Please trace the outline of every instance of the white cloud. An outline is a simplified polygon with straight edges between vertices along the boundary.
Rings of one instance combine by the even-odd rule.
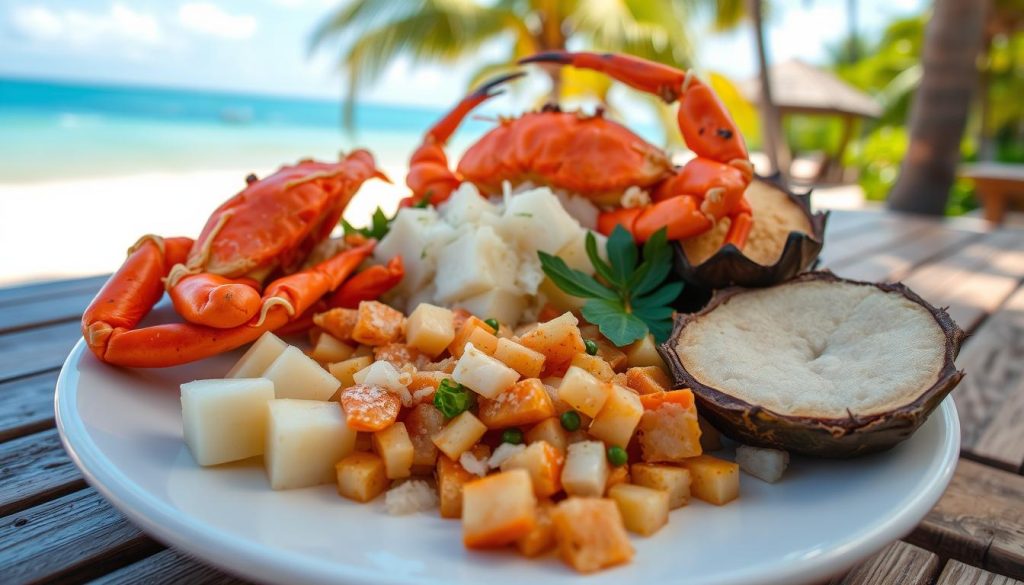
[[[238,15],[231,14],[213,4],[204,2],[189,2],[184,4],[179,8],[178,17],[180,24],[185,28],[194,32],[232,40],[242,40],[250,38],[255,32],[257,28],[257,21],[255,17],[246,14]]]
[[[49,42],[64,41],[80,46],[92,45],[102,41],[152,46],[161,44],[165,40],[158,20],[152,15],[137,11],[116,1],[107,12],[90,12],[74,9],[59,10],[40,6],[16,6],[11,15],[11,21],[15,29],[24,36],[32,40]]]

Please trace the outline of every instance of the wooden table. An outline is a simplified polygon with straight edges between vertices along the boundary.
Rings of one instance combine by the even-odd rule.
[[[957,362],[969,374],[954,393],[963,429],[962,456],[951,485],[927,518],[910,534],[833,583],[940,584],[966,583],[1011,584],[1024,579],[1024,376],[1024,230],[990,228],[987,222],[966,219],[944,222],[873,212],[833,213],[822,261],[839,274],[867,280],[902,280],[935,305],[948,306],[952,316],[971,335]],[[79,335],[79,315],[104,280],[103,276],[0,290],[0,581],[7,584],[35,582],[164,583],[227,583],[240,581],[155,541],[128,522],[88,485],[62,449],[54,426],[53,391],[59,368]]]

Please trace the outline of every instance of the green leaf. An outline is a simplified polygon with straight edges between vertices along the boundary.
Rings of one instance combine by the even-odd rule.
[[[629,283],[631,294],[635,296],[646,294],[663,282],[670,272],[672,267],[672,253],[667,241],[666,229],[662,228],[656,232],[644,245],[644,261],[633,275]]]
[[[615,284],[615,280],[611,268],[608,263],[601,258],[597,250],[596,238],[592,231],[588,231],[585,238],[585,246],[586,252],[597,274],[610,283]]]
[[[569,268],[563,259],[546,253],[542,251],[537,251],[544,273],[555,285],[568,294],[582,298],[603,299],[613,301],[619,300],[617,294],[600,284],[592,277],[582,272]]]
[[[631,234],[620,225],[616,225],[608,239],[606,247],[614,279],[611,281],[620,286],[628,282],[636,267],[638,253],[636,244]]]
[[[632,309],[632,313],[642,320],[648,323],[659,320],[670,319],[675,311],[671,307],[667,306],[639,307],[634,306]]]
[[[669,305],[677,299],[683,290],[683,283],[679,282],[673,282],[662,286],[646,296],[632,298],[632,306],[638,308],[642,307],[647,308]]]
[[[651,322],[647,322],[650,332],[654,337],[656,342],[663,343],[670,337],[673,326],[673,321],[669,319],[667,320],[660,320]]]
[[[601,333],[609,340],[617,346],[622,347],[642,338],[648,333],[648,327],[644,321],[626,311],[624,307],[617,301],[598,299],[592,299],[587,301],[581,310],[582,316],[589,322],[598,326]]]

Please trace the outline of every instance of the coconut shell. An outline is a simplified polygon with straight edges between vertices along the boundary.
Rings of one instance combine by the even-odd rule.
[[[676,272],[689,284],[704,289],[719,289],[731,286],[764,287],[784,281],[812,267],[816,261],[823,245],[828,212],[812,213],[810,205],[810,192],[800,195],[786,189],[777,178],[755,177],[755,181],[761,182],[784,193],[805,215],[811,227],[811,233],[790,232],[778,260],[769,265],[763,265],[746,256],[734,245],[728,244],[699,264],[693,265],[681,245],[674,242],[674,260]]]
[[[926,308],[941,328],[945,336],[944,362],[935,380],[910,403],[883,413],[858,416],[849,411],[849,416],[842,418],[820,418],[786,415],[746,401],[700,382],[685,369],[675,349],[682,332],[687,326],[710,313],[733,297],[745,293],[748,289],[732,288],[717,292],[708,305],[697,313],[677,315],[670,339],[659,347],[659,352],[671,370],[677,387],[691,388],[697,398],[699,413],[725,435],[741,443],[827,458],[847,458],[885,450],[910,437],[960,381],[965,373],[956,369],[954,361],[965,335],[944,310],[933,306],[901,283],[869,283],[839,278],[826,270],[799,275],[789,282],[816,280],[875,286],[883,291],[897,293]]]

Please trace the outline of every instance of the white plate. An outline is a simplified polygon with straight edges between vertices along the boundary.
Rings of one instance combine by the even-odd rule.
[[[671,514],[669,525],[651,538],[633,538],[637,553],[631,564],[582,578],[552,557],[529,561],[510,551],[468,552],[461,545],[460,524],[426,513],[403,517],[387,516],[380,501],[365,506],[340,498],[332,485],[284,492],[271,491],[258,459],[205,470],[195,464],[182,440],[178,384],[194,379],[223,376],[238,352],[191,365],[159,370],[116,369],[99,363],[80,341],[67,359],[57,384],[56,419],[63,443],[90,483],[134,522],[156,538],[218,566],[257,581],[287,583],[485,583],[489,585],[566,582],[596,584],[646,583],[735,584],[816,582],[841,572],[911,531],[937,501],[950,480],[959,452],[959,429],[955,409],[949,397],[913,437],[886,453],[845,461],[827,461],[795,458],[781,483],[771,485],[743,475],[740,499],[721,508],[695,501]]]

